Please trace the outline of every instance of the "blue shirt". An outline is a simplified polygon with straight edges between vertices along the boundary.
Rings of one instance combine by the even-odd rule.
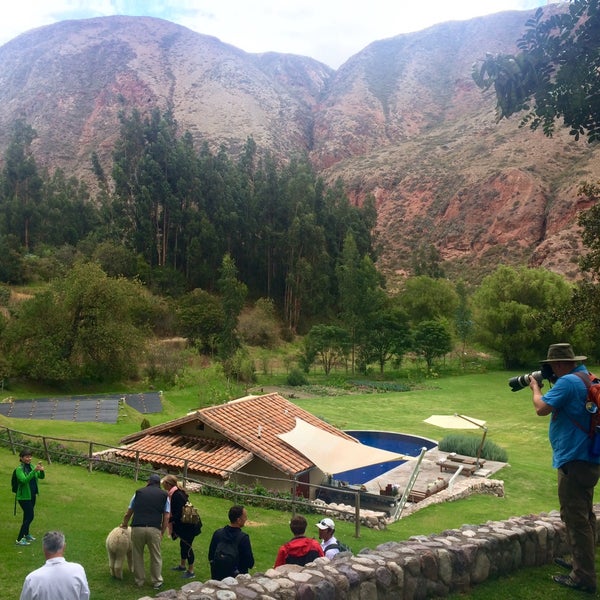
[[[576,460],[600,463],[600,457],[594,457],[590,455],[591,442],[588,435],[590,424],[590,415],[586,410],[587,389],[583,381],[573,373],[578,372],[588,373],[584,365],[579,365],[569,373],[559,378],[554,385],[541,399],[553,408],[549,430],[549,438],[553,452],[553,468],[559,468],[566,463]]]

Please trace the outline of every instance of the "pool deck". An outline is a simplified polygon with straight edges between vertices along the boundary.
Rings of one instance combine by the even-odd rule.
[[[480,468],[469,475],[463,473],[457,474],[451,471],[442,470],[438,462],[449,457],[448,453],[439,451],[437,447],[425,452],[413,490],[418,491],[427,490],[428,486],[439,484],[442,479],[449,485],[443,490],[433,494],[423,501],[416,502],[412,505],[412,509],[403,513],[410,512],[424,507],[434,502],[447,500],[454,495],[462,494],[466,488],[472,487],[483,479],[492,479],[492,476],[505,467],[507,467],[507,463],[486,460]],[[415,462],[411,460],[364,484],[369,492],[378,493],[389,484],[396,486],[401,495],[410,479],[414,468]]]

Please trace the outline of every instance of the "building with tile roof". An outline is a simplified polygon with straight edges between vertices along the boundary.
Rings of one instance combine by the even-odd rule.
[[[130,434],[120,441],[124,446],[116,452],[122,458],[152,464],[155,469],[163,470],[200,480],[223,483],[227,481],[249,485],[260,483],[269,489],[277,489],[294,492],[308,497],[312,495],[308,484],[318,485],[328,476],[303,454],[278,437],[295,429],[298,419],[328,434],[347,442],[359,444],[354,438],[304,410],[276,393],[257,396],[250,396],[191,412],[183,417]]]

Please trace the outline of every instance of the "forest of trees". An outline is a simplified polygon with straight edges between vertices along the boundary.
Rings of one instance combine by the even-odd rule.
[[[399,365],[407,352],[421,358],[428,371],[453,348],[479,347],[500,357],[506,369],[534,367],[551,342],[567,340],[593,359],[600,359],[598,274],[600,270],[600,184],[588,181],[580,190],[593,207],[581,214],[582,238],[588,251],[581,259],[582,282],[574,285],[548,270],[500,265],[480,283],[446,280],[439,252],[434,246],[414,248],[413,273],[393,295],[377,268],[374,198],[367,198],[361,208],[350,204],[341,181],[327,187],[304,156],[279,165],[250,138],[235,161],[223,147],[215,154],[205,145],[196,149],[189,133],[180,131],[171,113],[122,114],[120,136],[115,146],[111,173],[105,173],[95,153],[89,158],[98,191],[92,197],[86,184],[58,170],[51,174],[38,168],[31,149],[37,133],[25,121],[16,121],[0,172],[0,378],[19,377],[48,382],[116,380],[135,376],[141,357],[150,368],[161,360],[147,353],[149,338],[182,335],[195,350],[220,359],[229,376],[251,378],[252,367],[244,366],[244,344],[273,346],[279,338],[303,337],[296,367],[306,372],[316,363],[328,374],[336,364],[355,374]],[[590,59],[574,72],[567,57],[580,55],[600,29],[594,26],[600,17],[597,3],[575,0],[568,14],[544,21],[538,11],[520,45],[520,55],[487,57],[473,74],[479,86],[496,90],[500,118],[525,109],[529,123],[552,135],[554,121],[561,116],[574,134],[586,133],[592,142],[597,138],[600,118],[597,63]],[[30,290],[30,298],[12,303],[9,285]],[[574,92],[585,81],[590,94],[586,100]]]

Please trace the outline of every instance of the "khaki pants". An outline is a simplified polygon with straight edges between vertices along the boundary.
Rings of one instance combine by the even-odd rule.
[[[133,570],[135,581],[138,586],[144,585],[145,581],[144,552],[145,546],[148,546],[150,557],[150,572],[152,584],[155,585],[163,582],[162,573],[162,567],[161,544],[162,537],[160,529],[153,527],[132,527],[131,531]]]
[[[596,532],[596,518],[593,508],[593,501],[594,487],[598,481],[600,473],[600,465],[584,461],[572,461],[558,468],[558,491],[561,519],[565,524],[569,542],[571,547],[573,562],[571,576],[577,583],[596,588],[595,556]]]

